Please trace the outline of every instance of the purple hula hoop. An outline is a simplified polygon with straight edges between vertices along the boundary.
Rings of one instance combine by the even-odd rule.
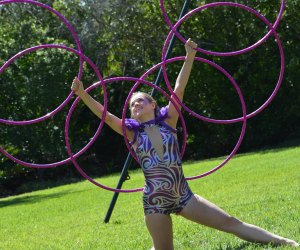
[[[82,51],[79,39],[75,31],[71,25],[66,19],[65,17],[55,10],[49,6],[40,2],[31,0],[3,0],[5,1],[0,1],[0,5],[8,4],[13,3],[25,3],[35,5],[43,8],[48,10],[58,17],[66,26],[71,33],[76,43],[79,52],[82,53]],[[10,125],[27,125],[39,122],[47,119],[53,116],[61,110],[70,100],[73,95],[73,91],[69,95],[56,109],[49,113],[39,118],[34,119],[26,121],[17,121],[2,119],[0,119],[0,123],[2,123]],[[19,53],[14,57],[10,59],[2,66],[0,70],[0,74],[16,59],[22,55],[22,54]],[[83,65],[83,59],[80,55],[80,63],[78,77],[80,79],[82,75]]]
[[[234,3],[224,3],[220,2],[213,5],[205,5],[197,8],[191,11],[182,18],[175,24],[173,28],[175,29],[185,20],[190,16],[197,12],[209,7],[213,7],[219,5],[228,5],[245,9],[250,12],[254,14],[267,24],[276,38],[279,49],[281,61],[281,65],[279,77],[278,81],[274,90],[271,95],[263,105],[256,110],[250,114],[247,114],[247,119],[248,119],[256,115],[266,108],[273,99],[277,93],[282,82],[284,73],[284,54],[282,45],[280,39],[277,34],[273,27],[266,18],[256,11],[246,6],[240,4]],[[192,115],[201,120],[208,122],[222,124],[236,123],[237,122],[244,121],[242,117],[234,119],[226,120],[220,120],[208,118],[200,115],[189,109],[186,105],[182,103],[174,93],[170,84],[166,71],[165,63],[162,63],[162,71],[168,88],[174,97],[183,108]],[[174,31],[173,29],[168,35],[165,41],[164,46],[162,52],[162,62],[165,62],[166,55],[167,45],[169,42]]]
[[[65,139],[67,151],[69,158],[61,161],[49,164],[36,164],[25,162],[16,158],[0,147],[0,152],[13,161],[23,166],[35,168],[47,168],[54,167],[65,164],[71,161],[82,176],[95,185],[109,191],[127,193],[142,191],[144,188],[126,189],[117,189],[105,186],[94,180],[86,174],[76,161],[76,158],[83,154],[95,141],[101,132],[104,124],[107,111],[107,99],[106,84],[119,81],[131,81],[135,82],[125,102],[122,113],[122,129],[126,146],[134,158],[138,161],[137,156],[129,144],[126,133],[125,120],[126,112],[130,98],[140,84],[144,84],[156,89],[162,93],[168,100],[172,102],[180,117],[184,132],[184,140],[181,151],[181,157],[183,156],[186,145],[186,129],[185,122],[177,103],[178,103],[189,113],[199,119],[208,122],[219,124],[229,124],[239,122],[243,122],[241,132],[238,140],[233,150],[221,164],[207,172],[194,176],[185,178],[188,180],[194,180],[208,175],[216,171],[225,165],[233,156],[241,145],[245,133],[247,120],[261,112],[273,99],[278,91],[283,79],[284,69],[284,54],[282,45],[276,29],[282,17],[286,0],[281,0],[281,5],[279,13],[273,26],[265,17],[255,10],[247,6],[241,4],[230,2],[220,2],[210,3],[199,7],[189,12],[183,17],[173,26],[166,13],[163,0],[160,0],[160,5],[164,18],[171,29],[164,43],[162,51],[162,61],[143,74],[140,78],[128,77],[119,77],[109,78],[104,80],[96,66],[90,59],[83,54],[78,36],[73,28],[66,18],[48,5],[32,0],[0,0],[0,5],[15,3],[23,3],[32,4],[46,9],[54,14],[65,24],[75,40],[78,50],[63,45],[53,44],[49,44],[41,45],[29,48],[20,52],[8,60],[0,69],[0,74],[16,59],[27,53],[41,49],[62,49],[73,53],[80,57],[80,62],[78,78],[82,77],[83,63],[85,61],[92,67],[100,81],[87,88],[87,92],[99,86],[103,87],[104,103],[104,109],[102,118],[98,128],[92,139],[78,152],[73,155],[69,142],[69,126],[72,114],[76,106],[80,100],[80,96],[76,98],[71,107],[66,118],[65,127]],[[240,50],[229,52],[217,52],[196,48],[196,50],[205,54],[216,56],[231,56],[240,55],[256,48],[264,42],[273,34],[278,44],[281,62],[280,72],[277,84],[271,95],[264,104],[252,113],[247,114],[245,102],[241,91],[238,85],[230,74],[223,68],[217,64],[209,60],[203,58],[197,57],[193,60],[208,64],[215,68],[228,78],[235,88],[238,94],[242,108],[242,117],[229,120],[218,120],[205,117],[198,114],[191,110],[180,101],[174,92],[169,81],[166,70],[166,65],[173,62],[186,60],[184,56],[166,59],[166,51],[172,35],[175,34],[184,44],[186,41],[176,30],[184,21],[192,15],[207,8],[212,8],[218,6],[225,6],[241,8],[253,14],[264,22],[268,26],[269,30],[265,36],[249,47]],[[0,123],[11,125],[28,125],[43,121],[59,112],[70,100],[74,94],[73,90],[66,99],[53,111],[41,117],[30,120],[22,121],[17,121],[0,119]],[[159,87],[145,80],[147,76],[160,67],[162,68],[163,75],[172,97]],[[171,98],[175,98],[176,102]]]
[[[104,108],[103,119],[99,125],[99,129],[101,129],[104,123],[107,107],[107,94],[105,86],[102,84],[103,80],[103,79],[99,71],[96,66],[90,59],[80,52],[72,48],[67,47],[62,45],[50,44],[44,44],[46,45],[41,45],[26,49],[18,54],[19,56],[19,54],[23,55],[23,54],[41,49],[61,49],[69,51],[79,56],[83,59],[92,67],[100,81],[101,85],[103,89],[104,99]],[[71,161],[71,159],[69,158],[62,161],[49,164],[36,164],[25,162],[16,158],[11,155],[1,147],[0,148],[0,152],[13,161],[19,164],[27,167],[38,168],[47,168],[54,167],[65,164]],[[93,139],[86,146],[73,156],[73,159],[75,156],[75,158],[79,156],[85,152],[92,144],[94,141],[95,135]]]
[[[208,64],[212,66],[222,73],[228,78],[235,88],[239,96],[242,107],[243,115],[242,119],[243,123],[239,139],[238,139],[237,143],[232,151],[224,161],[216,167],[211,170],[199,175],[191,177],[186,177],[187,180],[191,180],[201,178],[210,174],[216,171],[225,165],[234,155],[237,151],[241,144],[245,133],[246,127],[246,119],[247,121],[246,114],[246,107],[243,95],[239,87],[233,78],[227,71],[217,64],[213,62],[203,58],[195,57],[195,59],[194,60],[202,62]],[[179,60],[184,61],[186,57],[183,56],[179,57],[168,59],[156,65],[143,74],[140,79],[144,79],[146,77],[155,70],[159,68],[160,67],[165,67],[166,64]],[[171,96],[175,97],[175,93]]]
[[[81,175],[89,181],[95,185],[109,191],[127,193],[142,191],[144,188],[128,189],[117,189],[105,186],[106,185],[101,184],[90,177],[85,173],[76,161],[72,155],[72,154],[69,142],[69,136],[68,132],[69,128],[69,124],[71,117],[72,113],[80,99],[78,96],[72,105],[70,109],[66,120],[65,127],[65,140],[68,153],[74,165]],[[131,81],[138,82],[138,84],[142,83],[155,88],[163,93],[166,97],[171,98],[165,92],[155,85],[150,82],[136,78],[132,77],[117,77],[113,78],[104,79],[103,84],[109,84],[113,82],[120,81]],[[126,135],[126,131],[124,125],[124,118],[122,123],[124,138],[127,146],[131,153],[135,155],[128,143]],[[97,82],[86,89],[86,92],[89,92],[101,83]],[[184,120],[177,106],[177,108],[181,117],[182,122],[185,135],[186,133]],[[129,100],[127,97],[123,110],[122,116],[125,115],[124,112],[126,113],[126,106]],[[94,139],[99,135],[100,131],[98,130],[95,135]],[[182,155],[185,148],[185,143],[182,148]],[[137,83],[133,86],[137,87]]]
[[[262,38],[254,44],[244,49],[230,52],[219,52],[209,51],[198,47],[196,50],[202,53],[215,56],[230,56],[239,55],[250,51],[261,45],[261,44],[267,40],[276,29],[282,17],[284,11],[285,5],[286,0],[282,0],[280,10],[277,18],[273,26],[271,25],[272,29]],[[186,39],[184,39],[180,33],[176,31],[176,29],[175,25],[173,26],[171,22],[166,13],[163,0],[160,0],[160,5],[163,16],[166,22],[170,28],[180,41],[181,40],[184,44],[186,43]],[[210,3],[199,7],[196,9],[200,8],[201,10],[206,8],[220,6],[220,5],[225,6],[231,6],[238,7],[238,5],[240,5],[239,7],[243,6],[248,8],[251,9],[251,8],[244,5],[239,4],[230,2],[213,2],[215,3]]]

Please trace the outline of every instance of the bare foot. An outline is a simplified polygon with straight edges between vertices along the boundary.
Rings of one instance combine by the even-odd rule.
[[[283,242],[284,240],[283,244],[286,245],[288,245],[292,247],[299,248],[300,247],[299,243],[296,242],[296,241],[285,238],[283,238]]]

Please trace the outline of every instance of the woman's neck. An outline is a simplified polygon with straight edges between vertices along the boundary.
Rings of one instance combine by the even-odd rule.
[[[138,118],[137,121],[140,123],[146,123],[150,121],[155,120],[155,116],[153,115],[149,116],[147,116]]]

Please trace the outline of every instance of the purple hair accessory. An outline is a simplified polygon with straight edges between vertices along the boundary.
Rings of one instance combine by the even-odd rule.
[[[135,131],[134,132],[134,139],[128,143],[131,145],[133,145],[136,141],[138,133],[139,130],[144,129],[147,125],[160,124],[162,125],[174,133],[178,132],[177,131],[177,130],[171,127],[166,123],[165,124],[164,120],[169,117],[168,114],[168,106],[164,107],[159,110],[159,115],[155,119],[142,123],[140,123],[134,119],[130,118],[125,118],[125,125],[127,129]]]
[[[136,131],[140,129],[140,128],[144,126],[144,124],[155,123],[159,123],[163,121],[167,118],[169,117],[168,114],[168,106],[166,106],[161,108],[160,108],[158,117],[154,120],[149,121],[144,123],[140,123],[134,119],[130,118],[125,118],[125,125],[129,130],[133,130]]]
[[[134,119],[130,118],[126,118],[125,120],[125,124],[126,128],[129,128],[127,129],[137,131],[140,127],[140,123],[139,123]]]
[[[168,118],[169,117],[168,114],[168,106],[167,106],[160,108],[158,117],[156,119],[157,122],[160,122]]]

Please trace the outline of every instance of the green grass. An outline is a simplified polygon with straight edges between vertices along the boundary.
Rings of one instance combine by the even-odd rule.
[[[87,249],[151,249],[151,240],[144,224],[141,193],[125,194],[120,195],[111,219],[110,223],[104,225],[103,220],[112,197],[113,193],[100,189],[86,181],[11,197],[0,200],[0,249]],[[189,182],[193,191],[215,203],[231,214],[247,222],[255,224],[280,235],[300,241],[300,147],[290,148],[238,155],[223,168],[210,176]],[[272,249],[272,247],[246,243],[236,237],[196,224],[173,215],[175,249],[213,249],[217,250],[226,249]],[[190,176],[198,174],[219,164],[222,158],[184,165],[185,176]],[[131,188],[143,186],[143,177],[141,171],[133,171],[131,175],[131,180],[125,183],[124,188]],[[118,180],[118,175],[97,179],[102,183],[114,187]],[[289,249],[283,247],[279,247],[275,249]]]

